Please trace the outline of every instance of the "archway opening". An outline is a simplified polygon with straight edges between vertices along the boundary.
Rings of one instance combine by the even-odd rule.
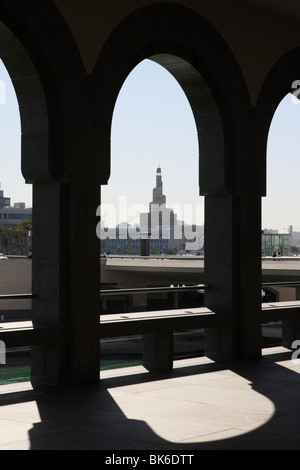
[[[0,181],[2,186],[4,206],[0,211],[2,215],[2,231],[3,237],[0,249],[8,255],[8,260],[0,261],[1,277],[2,281],[0,295],[32,294],[32,261],[30,254],[33,219],[33,197],[32,184],[36,176],[40,174],[44,177],[47,171],[49,156],[49,145],[48,111],[42,81],[36,67],[23,42],[24,36],[19,40],[20,31],[16,23],[14,31],[0,21],[0,113],[1,127],[0,132],[1,144],[2,172]],[[20,348],[6,349],[7,360],[4,377],[9,383],[30,380],[31,372],[31,344],[25,344]],[[33,301],[20,298],[11,300],[0,299],[0,322],[8,323],[18,321],[31,321],[33,314]],[[18,227],[18,236],[13,235]],[[21,233],[25,239],[21,242]]]
[[[300,122],[300,101],[296,100],[293,95],[289,94],[280,103],[274,115],[270,128],[268,140],[267,157],[267,196],[263,201],[263,207],[262,228],[280,233],[289,233],[292,227],[296,232],[300,232],[300,222],[297,204],[300,199],[300,191],[298,179],[299,151],[298,133]],[[284,251],[282,255],[291,255],[292,251]],[[273,253],[269,251],[266,254],[272,255]],[[277,247],[273,247],[275,252]]]
[[[2,151],[0,156],[2,169],[1,173],[0,224],[1,231],[0,238],[0,252],[9,256],[28,256],[30,245],[28,229],[32,221],[32,185],[27,185],[21,171],[21,126],[19,105],[15,90],[9,74],[3,62],[0,59],[0,131],[1,147]]]
[[[163,184],[168,206],[176,211],[178,219],[189,225],[196,224],[203,227],[204,221],[204,199],[199,195],[198,140],[194,116],[186,96],[177,81],[165,68],[150,60],[145,60],[138,65],[127,78],[119,95],[115,108],[112,129],[111,177],[108,186],[102,188],[102,207],[109,209],[103,214],[106,225],[112,228],[121,224],[140,225],[140,212],[149,212],[149,205],[152,200],[152,190],[155,185],[155,176],[157,169],[161,169]],[[103,250],[116,254],[140,254],[139,239],[133,228],[133,237],[128,233],[129,241],[119,239],[114,243],[108,239],[102,244]],[[163,245],[152,243],[152,254],[185,254],[186,249],[179,243],[169,245],[166,241]],[[187,251],[200,252],[203,246],[203,240],[199,240],[198,247]]]
[[[208,156],[212,159],[219,143],[223,147],[220,118],[210,90],[198,72],[184,60],[171,55],[163,54],[144,60],[134,69],[124,83],[116,103],[112,125],[111,176],[107,187],[102,187],[101,203],[102,211],[102,238],[101,289],[155,288],[194,287],[204,282],[204,197],[200,195],[201,169],[199,154],[203,150],[203,159]],[[110,313],[168,309],[203,306],[204,292],[200,289],[182,293],[146,293],[142,295],[106,296],[101,310]],[[174,335],[174,346],[175,356],[204,355],[204,330]],[[117,341],[102,341],[102,367],[113,358],[119,366],[120,357],[126,362],[126,354],[121,348],[115,358]],[[153,205],[164,206],[169,238],[152,225],[153,220],[164,228],[164,215],[159,219],[152,218]],[[142,215],[147,214],[149,245],[148,259],[143,257],[141,241],[145,232]],[[130,339],[127,346],[141,354],[139,338]],[[197,275],[188,268],[192,256],[200,269]],[[178,224],[178,240],[172,237],[172,226]],[[215,132],[216,142],[213,149],[208,144]]]
[[[1,166],[0,193],[0,275],[1,279],[0,296],[25,294],[32,293],[32,261],[30,257],[32,246],[32,185],[26,183],[22,174],[21,167],[21,124],[19,104],[11,78],[5,65],[0,59],[0,132],[1,152],[0,156]],[[20,381],[29,380],[31,365],[31,348],[29,344],[27,347],[6,349],[5,354],[5,368],[1,372],[0,385]],[[31,319],[31,300],[0,300],[0,324],[18,321],[27,321]]]
[[[274,282],[285,282],[284,273],[287,268],[295,272],[295,279],[297,266],[300,262],[300,218],[298,208],[300,197],[300,191],[298,179],[299,159],[299,146],[298,137],[300,122],[300,102],[290,92],[279,104],[274,115],[269,131],[267,153],[267,197],[263,199],[262,208],[262,260],[263,280],[270,282],[269,277],[264,276],[264,271],[268,272],[272,268]],[[293,301],[299,298],[299,289],[294,286],[275,286],[268,288],[263,288],[262,297],[263,302],[286,301]],[[281,344],[282,334],[282,322],[274,322],[263,327],[263,337],[266,344]],[[276,267],[279,272],[276,276]]]

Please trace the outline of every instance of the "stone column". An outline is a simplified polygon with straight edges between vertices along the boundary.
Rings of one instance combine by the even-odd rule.
[[[33,194],[34,198],[33,221],[33,293],[39,297],[33,301],[33,325],[56,330],[55,339],[33,348],[32,365],[32,382],[35,387],[43,385],[81,384],[96,383],[99,379],[100,350],[99,339],[100,285],[100,247],[96,232],[96,210],[99,204],[100,188],[96,186],[69,184],[34,184]]]
[[[238,228],[239,244],[238,263],[239,267],[238,272],[238,290],[237,294],[238,300],[238,358],[243,359],[255,360],[261,358],[262,338],[261,288],[262,280],[261,257],[261,198],[254,196],[252,197],[243,197],[239,199],[239,215]]]
[[[95,383],[99,382],[100,366],[100,340],[99,336],[100,310],[100,241],[96,235],[96,226],[98,222],[96,215],[96,210],[100,203],[100,185],[70,185],[69,190],[70,218],[69,236],[70,256],[70,296],[69,300],[71,317],[70,326],[71,341],[70,346],[70,375],[69,380],[73,383]]]
[[[231,320],[226,327],[206,331],[205,341],[206,345],[206,355],[215,359],[229,360],[239,358],[259,358],[261,351],[261,310],[260,287],[261,283],[260,198],[256,197],[240,197],[229,195],[206,196],[205,232],[205,283],[211,287],[205,294],[205,305],[218,315],[231,314]]]

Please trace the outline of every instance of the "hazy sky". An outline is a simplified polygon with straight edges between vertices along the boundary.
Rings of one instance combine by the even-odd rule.
[[[119,206],[124,211],[124,204],[135,213],[140,207],[147,209],[152,197],[152,190],[155,185],[156,168],[160,165],[163,177],[164,193],[167,197],[167,206],[181,209],[187,223],[197,216],[197,223],[204,223],[204,209],[203,198],[199,197],[198,174],[198,144],[195,123],[190,106],[182,90],[174,78],[162,67],[150,61],[144,61],[130,74],[121,91],[116,104],[112,128],[112,171],[108,186],[102,187],[102,203],[108,207],[115,207],[117,222],[121,222],[124,218],[119,212]],[[300,232],[300,211],[298,207],[300,200],[300,146],[299,142],[300,116],[300,104],[295,104],[290,94],[280,105],[274,119],[270,130],[268,152],[268,197],[263,200],[263,228],[287,229],[291,225]],[[25,201],[28,207],[32,205],[32,189],[30,185],[26,185],[21,174],[20,149],[20,119],[16,97],[7,71],[0,60],[0,135],[1,147],[0,158],[1,166],[0,181],[6,196],[11,197],[12,203]],[[133,215],[128,221],[134,221]]]
[[[300,132],[300,101],[296,102],[292,99],[292,95],[288,95],[280,104],[274,116],[270,130],[268,143],[267,164],[267,197],[263,201],[263,228],[278,228],[279,230],[286,229],[292,224],[295,230],[300,231],[300,143],[299,138]]]
[[[198,222],[204,223],[204,211],[203,198],[199,197],[198,170],[197,156],[198,152],[198,146],[196,126],[190,106],[182,90],[175,79],[162,67],[152,61],[143,61],[130,75],[123,86],[117,101],[114,116],[112,130],[112,168],[110,181],[108,186],[103,188],[103,197],[102,202],[112,202],[118,204],[118,195],[127,196],[129,207],[133,204],[143,204],[147,208],[152,199],[152,193],[156,180],[156,170],[159,164],[162,170],[164,194],[167,198],[167,206],[177,204],[189,206],[191,212],[199,213]]]
[[[1,188],[6,196],[12,198],[12,204],[16,202],[25,202],[30,208],[32,199],[32,190],[31,186],[26,185],[23,177],[21,173],[21,141],[20,118],[17,99],[9,76],[6,69],[0,60],[0,152],[0,178]]]

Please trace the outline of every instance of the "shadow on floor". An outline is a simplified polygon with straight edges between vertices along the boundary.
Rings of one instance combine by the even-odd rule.
[[[299,404],[300,388],[300,375],[297,370],[287,366],[291,364],[291,352],[265,356],[261,362],[214,364],[187,367],[176,369],[169,374],[157,375],[144,374],[121,377],[113,377],[101,380],[99,385],[92,387],[66,388],[37,391],[31,390],[23,392],[0,395],[0,414],[2,406],[19,405],[29,402],[36,402],[41,420],[29,431],[30,450],[102,450],[118,452],[122,451],[157,450],[173,451],[222,450],[248,450],[300,450],[300,408]],[[268,421],[258,428],[250,431],[244,430],[240,436],[215,440],[213,433],[203,442],[171,442],[160,437],[145,421],[128,418],[117,404],[116,396],[123,396],[131,400],[133,407],[137,395],[129,389],[138,385],[148,384],[148,389],[155,389],[155,384],[167,380],[169,390],[175,380],[229,370],[252,384],[252,389],[272,402],[274,407],[274,412]],[[181,425],[179,416],[177,426]],[[217,381],[214,387],[219,387]],[[173,414],[172,419],[176,419]]]

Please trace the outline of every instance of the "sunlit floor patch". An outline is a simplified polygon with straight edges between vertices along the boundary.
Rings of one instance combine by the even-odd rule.
[[[109,390],[110,394],[124,414],[128,419],[145,422],[153,432],[166,441],[180,443],[190,443],[214,441],[220,439],[242,435],[264,426],[274,416],[275,406],[270,399],[253,389],[251,381],[230,370],[222,370],[204,373],[135,384],[129,386],[117,387]]]

